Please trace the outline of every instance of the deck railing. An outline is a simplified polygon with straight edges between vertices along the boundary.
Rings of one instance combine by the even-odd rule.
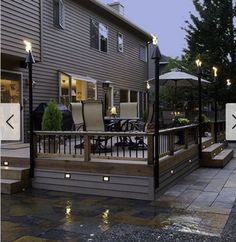
[[[87,162],[93,159],[121,160],[146,161],[148,165],[154,163],[154,133],[138,132],[101,132],[67,131],[34,131],[34,148],[36,157],[64,157],[79,158],[84,161]],[[160,130],[160,142],[159,146],[160,152],[160,157],[168,155],[174,155],[174,152],[181,149],[187,149],[192,144],[198,144],[198,125],[189,125],[170,129]]]
[[[222,135],[225,133],[226,125],[226,124],[224,120],[221,120],[217,121],[216,125],[215,122],[210,122],[209,124],[210,128],[209,126],[210,132],[212,137],[215,137],[215,124],[216,126],[217,136]]]

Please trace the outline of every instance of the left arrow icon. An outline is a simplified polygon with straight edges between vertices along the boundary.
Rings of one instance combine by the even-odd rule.
[[[15,128],[9,123],[10,119],[12,119],[14,115],[13,113],[7,120],[6,123],[13,129]]]

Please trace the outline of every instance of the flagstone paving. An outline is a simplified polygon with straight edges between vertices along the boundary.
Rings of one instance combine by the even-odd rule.
[[[1,214],[1,238],[3,242],[20,241],[29,242],[48,241],[111,241],[188,241],[236,241],[236,235],[235,231],[236,223],[236,160],[235,158],[223,169],[214,169],[200,168],[189,175],[183,178],[175,185],[154,201],[145,201],[84,195],[69,193],[33,189],[20,193],[12,195],[2,195]]]

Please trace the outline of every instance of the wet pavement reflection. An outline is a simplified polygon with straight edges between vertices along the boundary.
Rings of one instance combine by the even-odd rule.
[[[2,230],[1,237],[3,242],[20,241],[94,241],[120,225],[127,225],[147,226],[156,229],[172,230],[217,237],[219,237],[224,227],[229,215],[229,213],[194,210],[172,207],[157,201],[153,202],[126,199],[102,197],[51,191],[32,189],[24,192],[12,195],[2,195]]]

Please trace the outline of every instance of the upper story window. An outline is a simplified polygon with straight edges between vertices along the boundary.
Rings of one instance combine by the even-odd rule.
[[[92,19],[91,18],[90,25],[90,38],[91,36],[90,45],[91,47],[99,50],[105,52],[107,52],[108,46],[108,28],[107,26]]]
[[[60,28],[64,29],[65,24],[64,13],[64,5],[63,0],[53,0],[53,21],[55,26]]]
[[[118,48],[118,52],[123,52],[123,35],[124,34],[118,33],[117,40]]]
[[[147,47],[145,46],[140,46],[139,55],[140,60],[145,61],[143,62],[147,62]]]

